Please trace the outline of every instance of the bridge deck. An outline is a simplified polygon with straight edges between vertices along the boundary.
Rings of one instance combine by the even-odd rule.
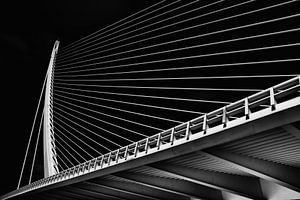
[[[165,131],[74,167],[47,178],[35,182],[3,196],[2,200],[20,196],[23,199],[154,199],[265,199],[300,198],[300,183],[297,177],[300,173],[300,129],[300,98],[299,94],[300,82],[300,77],[296,77],[290,80],[229,105]]]

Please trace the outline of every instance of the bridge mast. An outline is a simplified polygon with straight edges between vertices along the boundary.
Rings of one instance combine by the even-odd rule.
[[[55,60],[59,45],[59,41],[56,41],[53,47],[53,48],[48,68],[45,94],[44,113],[44,123],[43,140],[44,162],[44,177],[48,177],[55,174],[59,172],[58,165],[57,167],[57,162],[55,146],[54,130],[53,121],[53,88],[54,70]]]

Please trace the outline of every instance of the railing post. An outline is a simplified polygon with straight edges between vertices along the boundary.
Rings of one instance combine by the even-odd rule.
[[[248,98],[245,98],[244,103],[244,108],[246,119],[249,119],[250,117],[250,115],[249,102]]]
[[[93,170],[96,170],[97,164],[98,157],[97,159],[96,157],[94,164],[93,168],[95,169]]]
[[[158,134],[157,145],[157,150],[161,149],[160,148],[161,138],[161,133]]]
[[[110,164],[111,160],[111,156],[112,152],[110,152],[108,158],[108,167]]]
[[[275,111],[276,106],[276,102],[274,92],[274,88],[270,88],[270,104],[272,112],[274,109]]]
[[[146,140],[145,147],[145,153],[147,154],[148,153],[149,143],[149,136]]]
[[[136,157],[138,152],[138,146],[139,142],[136,142],[134,152],[134,157]]]
[[[118,149],[116,155],[116,160],[115,158],[116,162],[117,163],[118,163],[119,157],[119,153],[120,149]]]
[[[100,168],[103,168],[104,162],[104,155],[101,156]]]
[[[90,169],[92,168],[92,161],[94,160],[90,160],[88,166],[88,170],[90,173]]]
[[[202,131],[203,129],[203,134],[206,134],[208,126],[207,121],[207,115],[205,112],[203,119],[203,126]]]
[[[174,132],[175,132],[175,128],[172,128],[171,133],[170,139],[171,145],[173,145],[175,137]]]
[[[190,132],[190,121],[187,122],[186,131],[186,136],[185,134],[186,140],[189,140]]]
[[[128,150],[128,144],[125,149],[124,156],[125,160],[127,160]]]
[[[223,111],[222,114],[222,121],[223,127],[226,127],[227,125],[228,119],[227,114],[227,110],[225,105],[222,110]]]

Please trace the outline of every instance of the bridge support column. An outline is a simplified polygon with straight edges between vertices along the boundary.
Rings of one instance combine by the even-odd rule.
[[[49,64],[47,75],[47,79],[45,91],[44,113],[44,122],[43,141],[44,163],[44,177],[48,177],[57,173],[58,173],[57,158],[56,159],[55,142],[54,134],[53,119],[53,80],[54,76],[53,71],[55,63],[55,59],[58,49],[59,45],[59,41],[56,41],[53,48]]]

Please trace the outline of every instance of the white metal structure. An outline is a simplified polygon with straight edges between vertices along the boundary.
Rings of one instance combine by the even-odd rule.
[[[53,123],[53,82],[55,59],[56,55],[58,51],[59,43],[59,41],[56,41],[53,48],[49,64],[47,75],[47,79],[45,91],[44,112],[44,128],[43,137],[44,159],[44,178],[54,175],[58,173],[57,161],[56,154],[55,145],[55,141]]]

